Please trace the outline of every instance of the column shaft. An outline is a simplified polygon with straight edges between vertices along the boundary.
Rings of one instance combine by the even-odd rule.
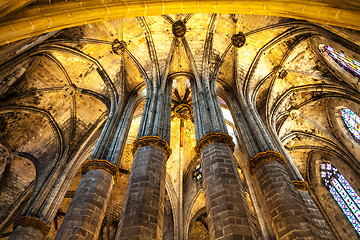
[[[68,211],[70,214],[66,214],[62,224],[55,239],[59,240],[76,239],[93,239],[97,237],[100,231],[101,223],[106,211],[107,204],[107,200],[110,196],[113,184],[112,176],[108,173],[102,170],[89,170],[82,178]]]
[[[235,114],[239,129],[239,131],[244,139],[251,139],[254,141],[248,142],[244,141],[248,156],[254,156],[248,163],[250,172],[257,180],[264,197],[267,210],[271,218],[271,223],[277,239],[294,239],[298,238],[315,239],[320,239],[321,235],[319,230],[315,225],[312,219],[305,203],[293,184],[289,175],[285,167],[285,159],[278,151],[269,131],[263,123],[256,110],[252,108],[252,105],[246,102],[244,98],[240,98],[238,103],[233,97],[231,102],[232,108],[236,110]]]
[[[296,185],[294,186],[297,188],[300,195],[304,203],[307,208],[314,225],[319,229],[320,233],[322,239],[334,239],[333,234],[314,201],[311,197],[309,193],[309,187],[307,183],[306,183],[292,160],[292,159],[284,147],[284,146],[277,135],[273,127],[270,132],[280,152],[285,158],[287,163],[286,168],[291,179],[295,182],[299,182],[304,185],[303,189],[298,189]]]
[[[82,172],[83,176],[76,192],[55,239],[57,240],[78,239],[84,239],[89,240],[97,238],[99,233],[113,185],[119,177],[119,171],[118,167],[122,154],[123,149],[131,122],[136,95],[131,95],[123,109],[119,106],[109,119],[103,131],[89,160],[82,165]]]
[[[217,97],[215,89],[215,82],[211,81],[210,86],[196,78],[196,82],[191,82],[196,134],[198,140],[197,147],[198,153],[201,157],[206,204],[206,208],[208,215],[208,221],[210,240],[221,239],[253,239],[253,234],[251,229],[250,212],[241,183],[234,156],[232,152],[234,144],[228,134],[225,122]]]
[[[299,238],[308,239],[320,239],[319,231],[313,224],[306,207],[290,178],[284,166],[284,160],[280,154],[272,151],[268,151],[257,155],[249,161],[249,169],[251,174],[257,179],[265,199],[266,206],[270,214],[274,231],[277,239],[295,239]]]
[[[166,161],[172,152],[168,144],[170,140],[171,104],[172,82],[165,77],[159,81],[160,85],[151,85],[155,82],[147,86],[148,91],[145,105],[138,134],[138,139],[133,142],[133,152],[134,156],[133,163],[126,192],[117,232],[116,239],[162,239],[164,206],[165,188]]]
[[[208,220],[210,239],[238,240],[239,239],[252,239],[252,232],[250,226],[250,213],[248,209],[244,192],[240,183],[240,180],[237,168],[236,168],[234,156],[226,143],[214,142],[204,147],[201,156],[201,160],[204,177],[203,184],[204,184],[206,204],[206,209],[208,213]]]
[[[320,231],[321,237],[321,239],[328,240],[335,239],[333,234],[328,225],[324,219],[314,201],[311,197],[308,191],[305,191],[299,190],[299,194],[300,194],[308,209],[311,217],[313,221]]]
[[[37,229],[30,227],[17,226],[13,231],[10,237],[9,236],[9,240],[41,240],[44,238],[41,232]]]
[[[147,145],[138,149],[134,157],[133,164],[125,197],[116,238],[124,240],[127,239],[131,240],[138,239],[162,239],[163,215],[165,188],[165,183],[166,163],[167,157],[163,149],[151,145]]]

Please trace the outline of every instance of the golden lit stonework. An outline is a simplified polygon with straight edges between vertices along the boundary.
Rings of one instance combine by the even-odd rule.
[[[133,142],[133,146],[132,151],[133,155],[135,155],[137,151],[140,147],[142,147],[150,145],[157,147],[164,150],[164,152],[167,158],[169,158],[172,152],[172,151],[167,142],[159,137],[157,136],[144,136],[137,139]]]
[[[24,217],[20,217],[14,221],[14,227],[13,225],[14,230],[17,226],[26,227],[31,227],[40,231],[44,237],[48,234],[50,230],[50,226],[45,222],[44,221],[34,217],[26,216],[22,216]]]
[[[116,183],[119,179],[120,177],[119,168],[115,165],[106,160],[92,159],[84,162],[81,167],[82,169],[81,168],[82,175],[84,175],[90,170],[102,170],[112,175],[114,183]]]
[[[195,148],[196,151],[198,155],[200,155],[203,148],[215,142],[223,143],[227,144],[232,151],[234,151],[235,144],[234,143],[232,140],[232,138],[230,135],[218,132],[209,133],[207,134],[203,137],[199,139],[196,147]]]
[[[262,163],[264,162],[275,161],[276,161],[284,165],[285,167],[285,159],[281,154],[274,151],[269,150],[267,151],[258,153],[252,158],[248,161],[248,170],[251,176],[254,176],[254,169]]]

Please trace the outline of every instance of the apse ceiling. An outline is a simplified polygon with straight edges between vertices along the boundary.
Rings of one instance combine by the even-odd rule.
[[[360,36],[356,31],[291,19],[265,16],[222,14],[183,14],[120,19],[89,24],[65,29],[1,46],[0,51],[0,143],[11,152],[34,159],[37,169],[44,171],[61,159],[66,163],[86,140],[102,127],[111,106],[117,98],[123,103],[130,92],[138,92],[140,101],[134,115],[121,167],[125,171],[131,171],[132,158],[130,145],[136,138],[146,94],[144,81],[155,79],[154,64],[162,77],[166,75],[173,80],[173,104],[171,142],[173,153],[168,162],[168,172],[175,189],[179,181],[179,171],[185,171],[195,160],[195,133],[190,111],[184,113],[190,117],[181,119],[176,113],[176,106],[192,106],[190,82],[196,75],[203,76],[204,71],[217,78],[219,92],[229,90],[235,92],[248,99],[258,110],[259,114],[269,128],[282,139],[300,172],[305,177],[310,151],[329,151],[337,154],[346,153],[353,162],[357,160],[343,146],[355,146],[350,136],[341,136],[333,130],[336,123],[339,129],[346,130],[330,110],[341,99],[342,106],[351,105],[353,110],[359,114],[360,110],[357,100],[358,90],[356,84],[342,80],[341,75],[329,65],[319,50],[319,44],[324,43],[345,51],[347,47],[355,50],[347,52],[359,60],[360,48],[357,44]],[[246,39],[245,45],[239,48],[233,47],[232,36],[242,31]],[[186,29],[182,37],[174,36],[173,25],[181,19]],[[360,156],[357,146],[355,152]],[[227,103],[222,100],[222,107]]]

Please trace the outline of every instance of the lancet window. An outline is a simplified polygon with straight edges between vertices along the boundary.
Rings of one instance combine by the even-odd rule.
[[[350,57],[345,55],[344,53],[337,51],[331,47],[327,46],[324,47],[324,48],[329,55],[340,65],[355,76],[360,77],[360,62],[359,62],[354,59]]]
[[[347,127],[354,137],[358,140],[360,140],[360,117],[351,110],[349,109],[342,109],[341,112],[342,117]]]
[[[320,166],[320,171],[322,180],[324,184],[329,190],[331,194],[334,198],[348,219],[359,235],[360,235],[360,198],[344,177],[332,164],[328,163],[322,163]]]

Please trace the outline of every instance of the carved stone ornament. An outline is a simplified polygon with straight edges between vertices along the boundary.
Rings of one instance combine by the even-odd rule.
[[[172,27],[172,31],[174,35],[174,36],[179,37],[179,38],[184,36],[186,32],[186,26],[183,21],[179,20],[175,22]]]
[[[269,150],[267,151],[258,153],[252,158],[248,161],[248,170],[251,176],[254,176],[254,169],[262,163],[264,162],[275,161],[276,161],[284,165],[285,167],[285,159],[281,154],[274,151]]]
[[[169,158],[172,152],[172,149],[171,149],[166,141],[157,136],[144,136],[137,139],[133,142],[133,145],[132,152],[134,156],[135,154],[140,147],[142,147],[150,145],[157,147],[164,150],[165,156],[166,154],[167,159]]]
[[[119,168],[115,165],[106,160],[92,159],[84,162],[81,167],[82,169],[81,168],[82,175],[84,175],[90,170],[102,170],[112,175],[114,183],[116,183],[119,179],[120,177]]]
[[[297,190],[308,191],[309,191],[309,186],[307,182],[303,181],[293,180],[295,181],[292,181],[294,185]]]
[[[195,149],[198,155],[200,155],[203,148],[215,142],[226,143],[233,152],[234,150],[235,145],[233,141],[232,142],[232,138],[230,135],[218,132],[213,132],[207,134],[203,137],[199,139]]]
[[[187,119],[193,119],[193,114],[191,106],[187,104],[180,104],[175,107],[174,112],[175,117],[186,120]]]
[[[126,49],[126,42],[122,41],[120,41],[117,39],[115,39],[112,45],[112,49],[115,54],[120,55],[124,53]]]
[[[231,41],[232,39],[232,42],[234,46],[234,47],[239,48],[243,46],[245,44],[246,40],[245,35],[241,32],[238,33],[233,35]]]
[[[279,78],[282,79],[286,77],[288,73],[285,69],[281,69],[278,74]]]
[[[48,234],[50,230],[50,226],[45,222],[44,221],[34,217],[27,216],[23,216],[18,218],[14,221],[14,225],[13,228],[14,229],[18,226],[27,227],[31,227],[35,229],[40,231],[44,237]]]

